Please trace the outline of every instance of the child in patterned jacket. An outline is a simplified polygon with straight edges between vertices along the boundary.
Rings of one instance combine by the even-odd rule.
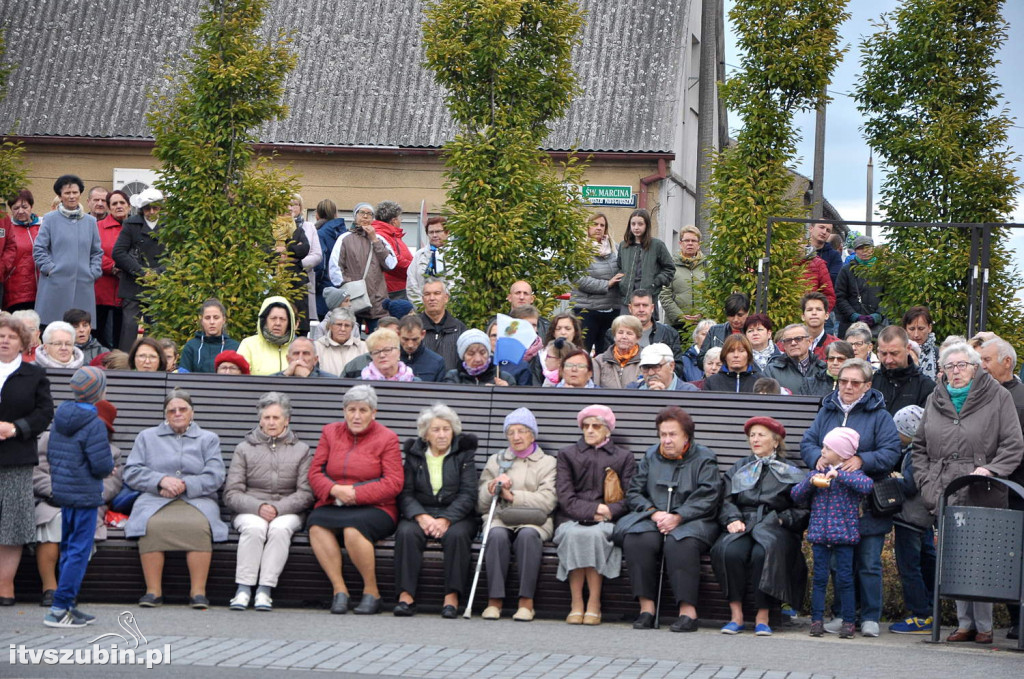
[[[824,436],[820,466],[827,465],[826,470],[812,470],[807,477],[792,489],[791,494],[796,503],[805,504],[810,498],[811,506],[810,522],[806,537],[812,545],[813,559],[812,622],[809,635],[820,637],[824,631],[823,615],[831,561],[834,555],[836,572],[834,586],[844,621],[839,635],[841,639],[854,637],[855,601],[853,564],[854,547],[860,540],[858,526],[862,499],[872,491],[873,481],[861,471],[844,469],[844,464],[857,453],[860,437],[856,430],[846,427],[837,427]]]

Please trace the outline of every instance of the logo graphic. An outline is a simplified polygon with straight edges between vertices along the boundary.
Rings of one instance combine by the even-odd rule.
[[[134,649],[138,649],[140,642],[148,645],[148,641],[144,635],[140,631],[133,614],[129,611],[123,611],[117,618],[120,627],[131,637],[134,644],[128,641],[128,637],[112,632],[98,636],[88,643],[95,644],[102,639],[109,637],[119,639],[129,646]]]

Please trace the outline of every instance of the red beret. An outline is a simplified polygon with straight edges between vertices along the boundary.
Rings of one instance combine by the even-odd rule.
[[[95,404],[97,409],[99,418],[103,421],[110,433],[115,433],[114,423],[117,415],[117,408],[110,402],[106,400],[100,400]]]
[[[219,353],[215,358],[215,370],[221,363],[228,362],[232,363],[238,366],[242,373],[246,375],[250,375],[250,366],[244,357],[236,351],[228,350]]]
[[[785,438],[786,432],[782,424],[773,418],[765,416],[756,416],[747,420],[744,426],[744,433],[749,434],[750,429],[757,424],[765,427],[782,438]]]

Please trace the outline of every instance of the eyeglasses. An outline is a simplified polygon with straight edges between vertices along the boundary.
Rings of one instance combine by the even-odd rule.
[[[583,370],[588,368],[587,364],[583,363],[565,363],[563,367],[564,369],[573,370]]]
[[[862,385],[866,383],[866,381],[862,380],[847,379],[841,378],[836,381],[842,386],[852,386],[857,387]]]
[[[140,362],[147,362],[158,361],[158,356],[152,355],[142,354],[140,353],[136,355],[135,361]]]
[[[850,344],[855,348],[860,348],[868,344],[870,344],[870,342],[864,341],[851,341]]]
[[[945,372],[949,373],[955,371],[962,371],[966,370],[969,366],[974,368],[974,364],[963,361],[944,364],[942,367]]]
[[[639,370],[643,373],[656,371],[661,368],[664,363],[662,363],[655,365],[641,365]]]
[[[74,346],[74,344],[70,342],[51,342],[46,344],[50,346],[58,348],[70,348]]]
[[[796,344],[806,340],[810,338],[807,334],[802,336],[781,339],[779,343],[786,344]]]
[[[398,350],[398,347],[386,347],[370,352],[373,357],[379,357],[386,354],[389,354]]]
[[[600,423],[590,423],[586,422],[581,425],[581,430],[592,430],[590,429],[596,430],[605,426]]]
[[[842,362],[849,359],[843,356],[829,356],[826,360],[829,362]]]
[[[369,216],[373,217],[373,212],[368,210],[360,210],[355,213],[357,215]]]

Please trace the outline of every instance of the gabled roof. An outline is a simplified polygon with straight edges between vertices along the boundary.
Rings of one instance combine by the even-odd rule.
[[[0,0],[0,16],[7,25],[8,61],[18,64],[6,99],[0,103],[0,130],[22,136],[82,137],[150,140],[144,116],[147,107],[146,90],[160,84],[163,64],[180,65],[203,4],[200,0],[120,0],[100,3],[77,0]],[[267,25],[294,30],[298,65],[286,83],[290,118],[263,127],[261,141],[278,144],[389,147],[438,147],[453,136],[454,126],[443,104],[441,91],[421,64],[424,53],[421,38],[422,0],[271,0]],[[584,93],[574,102],[567,116],[556,123],[546,145],[552,150],[671,152],[683,53],[691,44],[686,29],[690,0],[662,0],[650,3],[631,0],[580,0],[589,13],[583,43],[572,55]]]

